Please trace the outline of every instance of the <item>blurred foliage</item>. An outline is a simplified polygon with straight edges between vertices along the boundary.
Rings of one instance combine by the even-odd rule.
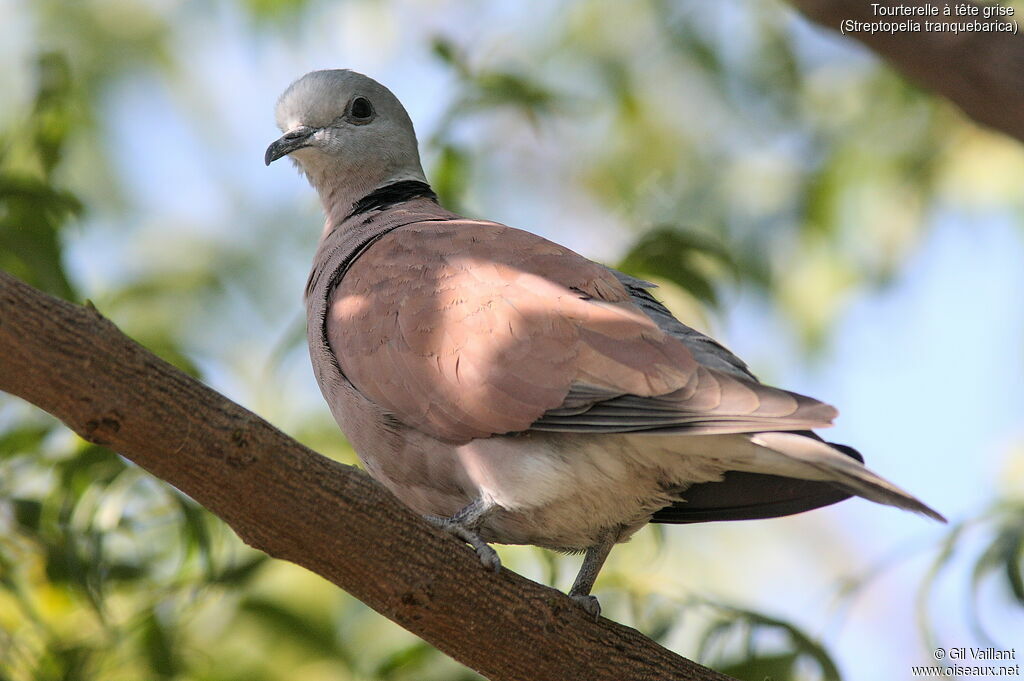
[[[953,525],[935,557],[918,594],[920,624],[930,647],[936,647],[938,638],[935,623],[941,621],[931,613],[930,605],[942,574],[951,567],[955,554],[973,551],[967,535],[976,535],[980,541],[980,548],[974,549],[970,559],[971,575],[969,606],[971,625],[976,637],[987,645],[995,646],[1012,645],[1013,641],[1002,635],[992,635],[984,624],[979,608],[981,588],[987,583],[994,582],[1001,587],[1006,600],[1024,610],[1024,501],[1007,499],[998,501],[981,513]]]
[[[789,623],[748,610],[707,602],[718,614],[704,632],[696,659],[723,673],[744,681],[762,681],[766,678],[783,680],[809,676],[826,681],[839,681],[840,675],[837,666],[823,646]]]
[[[875,582],[919,555],[930,554],[928,568],[919,585],[916,596],[918,625],[926,649],[932,650],[947,645],[950,635],[944,630],[949,618],[934,609],[944,576],[958,567],[965,566],[971,582],[965,588],[968,623],[975,639],[984,647],[1010,648],[1015,645],[1015,631],[992,631],[986,624],[981,604],[1024,612],[1024,503],[1017,494],[998,499],[985,509],[951,525],[938,545],[929,544],[907,547],[874,567],[840,584],[837,594],[840,605],[850,606]],[[992,586],[996,597],[983,598],[982,590]],[[947,666],[951,661],[945,660],[940,663]]]
[[[452,93],[425,141],[433,184],[447,207],[470,211],[481,206],[483,189],[530,177],[535,198],[554,207],[581,193],[601,214],[636,232],[620,267],[636,275],[670,283],[712,309],[731,286],[753,287],[792,321],[808,348],[821,347],[847,300],[859,289],[890,282],[924,235],[937,200],[1024,207],[1016,180],[1024,171],[1023,154],[962,122],[950,107],[915,89],[872,61],[802,33],[776,3],[742,2],[714,11],[698,1],[588,2],[559,4],[537,35],[517,36],[514,49],[477,44],[475,37],[420,32],[420,51],[452,77]],[[209,175],[247,226],[243,235],[194,237],[186,217],[145,215],[113,158],[121,142],[104,123],[116,87],[135,78],[163,83],[171,105],[189,102],[210,146],[232,128],[195,102],[203,99],[181,82],[193,45],[186,38],[230,6],[264,33],[314,27],[327,4],[305,0],[241,0],[220,6],[141,0],[37,1],[20,8],[34,60],[11,69],[31,73],[28,99],[7,101],[0,138],[0,267],[53,294],[78,301],[86,294],[130,335],[191,374],[209,380],[263,414],[273,415],[304,443],[351,462],[330,421],[309,417],[287,371],[306,362],[300,321],[282,325],[279,310],[294,308],[301,285],[279,287],[292,258],[308,259],[315,231],[283,233],[228,173]],[[78,441],[51,419],[20,403],[0,400],[0,680],[149,679],[255,680],[302,679],[467,679],[478,678],[317,578],[249,550],[202,508],[104,449]],[[739,679],[837,679],[839,671],[822,644],[790,623],[767,615],[703,601],[668,602],[625,588],[626,605],[618,610],[655,639],[672,646],[684,627],[701,632],[692,654]],[[1024,507],[1003,503],[952,528],[921,591],[922,619],[928,630],[932,589],[968,535],[985,538],[973,558],[973,599],[984,584],[999,582],[1009,602],[1024,607],[1021,569]],[[88,224],[114,254],[102,262],[115,272],[90,285],[68,268],[67,252]],[[538,551],[511,565],[554,584],[566,560]],[[536,165],[513,158],[522,147],[536,152]],[[978,638],[989,637],[978,615]],[[351,3],[371,9],[388,3]]]
[[[483,111],[493,114],[494,110],[508,108],[523,115],[531,124],[537,125],[543,115],[551,112],[558,99],[555,93],[527,75],[510,70],[492,69],[472,69],[467,58],[451,41],[438,37],[433,40],[433,53],[456,73],[460,84],[460,95],[451,102],[435,134],[440,139],[448,133],[448,127],[461,118]]]
[[[797,325],[809,346],[821,345],[852,286],[883,282],[904,259],[922,224],[924,198],[932,191],[937,158],[947,144],[938,131],[950,116],[933,98],[913,91],[886,69],[851,70],[841,78],[826,72],[812,54],[800,53],[786,14],[762,5],[748,5],[748,23],[739,40],[724,19],[685,3],[652,2],[649,27],[621,14],[597,23],[596,17],[587,17],[582,30],[608,31],[625,24],[647,48],[626,53],[621,41],[579,35],[592,50],[592,61],[605,71],[610,95],[623,102],[614,121],[615,148],[589,164],[587,179],[615,209],[625,208],[636,225],[672,223],[689,231],[702,230],[724,239],[745,283],[761,287]],[[648,244],[648,252],[670,252],[678,246],[662,231],[662,244]],[[652,55],[660,59],[656,69],[648,68]]]
[[[714,282],[721,279],[721,271],[725,269],[734,275],[738,275],[736,266],[726,248],[709,235],[682,231],[669,227],[654,228],[642,235],[618,265],[620,270],[639,277],[649,276],[673,282],[706,305],[717,306],[718,298]]]
[[[455,128],[466,120],[482,113],[490,115],[507,110],[520,115],[536,127],[544,117],[552,112],[558,99],[554,92],[522,73],[501,69],[474,69],[465,55],[454,43],[442,37],[435,37],[432,43],[433,54],[454,72],[458,80],[457,96],[447,106],[427,145],[438,149],[438,158],[431,173],[432,183],[442,204],[456,211],[464,211],[463,198],[467,190],[472,168],[472,154],[458,143],[453,133]]]
[[[586,2],[570,5],[547,39],[528,44],[539,60],[571,75],[557,97],[539,73],[523,84],[523,69],[471,61],[460,44],[438,39],[433,48],[453,68],[464,96],[455,100],[437,134],[449,134],[463,116],[486,102],[490,110],[517,109],[546,144],[572,143],[572,153],[557,159],[542,156],[542,163],[558,165],[552,175],[574,178],[597,204],[637,231],[650,230],[628,261],[631,270],[659,271],[663,264],[644,261],[685,247],[677,236],[720,243],[733,261],[739,282],[759,290],[790,319],[809,349],[822,348],[835,321],[857,289],[887,284],[924,236],[934,198],[941,197],[983,133],[968,130],[949,105],[913,88],[890,71],[849,53],[838,57],[822,42],[796,39],[791,15],[768,3],[749,3],[715,12],[694,3],[655,0],[643,3]],[[1024,207],[1020,193],[999,178],[1024,170],[1024,156],[1016,149],[983,174],[1000,190],[990,194],[1001,206]],[[517,143],[504,118],[497,117],[493,128],[474,137],[478,150],[469,178],[489,178],[490,138]],[[683,285],[705,302],[712,300],[711,278],[689,269]],[[445,158],[440,177],[451,174],[452,158]],[[494,83],[502,83],[502,95],[490,92]],[[469,157],[463,144],[458,157]]]
[[[38,58],[36,69],[38,85],[32,107],[21,124],[0,133],[0,267],[40,289],[69,299],[75,296],[64,268],[59,233],[68,219],[81,214],[82,206],[75,196],[55,184],[53,174],[61,159],[66,138],[74,123],[74,108],[71,96],[72,83],[69,66],[64,54],[44,53]]]

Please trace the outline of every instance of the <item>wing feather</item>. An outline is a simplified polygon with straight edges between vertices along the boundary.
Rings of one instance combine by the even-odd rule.
[[[613,271],[540,237],[501,225],[464,219],[408,224],[381,237],[354,262],[330,296],[326,330],[329,343],[346,377],[365,395],[393,413],[399,421],[453,443],[528,429],[582,432],[745,432],[753,430],[790,430],[828,425],[835,410],[815,400],[761,385],[745,369],[745,365],[712,340],[680,324],[644,290],[643,283]]]

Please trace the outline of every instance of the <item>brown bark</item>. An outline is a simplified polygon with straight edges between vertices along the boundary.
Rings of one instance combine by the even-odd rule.
[[[1024,36],[1008,32],[966,32],[957,34],[923,30],[919,32],[897,33],[845,32],[848,36],[856,39],[884,58],[895,68],[917,84],[949,99],[975,120],[1024,141]],[[941,13],[943,7],[959,5],[981,7],[976,3],[962,1],[921,0],[789,0],[806,16],[822,26],[839,31],[844,20],[901,22],[909,18],[939,22],[976,20],[985,24],[1013,21],[1019,26],[1024,17],[1015,15],[1009,17],[957,16],[944,17]],[[871,5],[916,7],[935,6],[941,10],[938,17],[878,16]]]
[[[55,415],[86,440],[106,445],[182,491],[223,519],[248,543],[274,557],[292,561],[319,574],[452,657],[492,679],[620,681],[630,679],[728,680],[725,676],[671,653],[632,629],[607,620],[593,621],[565,595],[503,569],[498,575],[484,569],[471,549],[425,523],[365,474],[309,450],[249,412],[156,357],[124,335],[94,309],[57,300],[0,271],[0,389],[18,396]]]

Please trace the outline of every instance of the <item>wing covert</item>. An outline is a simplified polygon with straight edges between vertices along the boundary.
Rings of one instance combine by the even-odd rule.
[[[463,220],[415,223],[386,234],[354,262],[330,296],[326,326],[328,341],[344,373],[359,390],[407,424],[446,440],[459,441],[528,429],[542,414],[563,404],[573,384],[586,381],[605,393],[649,395],[668,393],[687,384],[698,367],[691,354],[630,302],[630,295],[610,270],[540,237],[497,224]]]
[[[540,237],[502,225],[462,219],[413,223],[387,233],[355,260],[329,298],[326,328],[328,342],[346,376],[360,391],[408,425],[453,443],[520,431],[724,433],[810,428],[830,425],[835,409],[810,398],[759,384],[740,361],[715,342],[680,323],[631,279]]]

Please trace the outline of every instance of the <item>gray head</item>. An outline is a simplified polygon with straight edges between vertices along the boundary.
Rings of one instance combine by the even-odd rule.
[[[279,98],[276,108],[276,124],[285,134],[268,147],[265,157],[266,165],[288,154],[318,191],[328,216],[346,212],[355,202],[376,189],[403,180],[425,181],[412,122],[399,100],[385,87],[371,78],[349,70],[322,70],[310,72],[293,83]]]

